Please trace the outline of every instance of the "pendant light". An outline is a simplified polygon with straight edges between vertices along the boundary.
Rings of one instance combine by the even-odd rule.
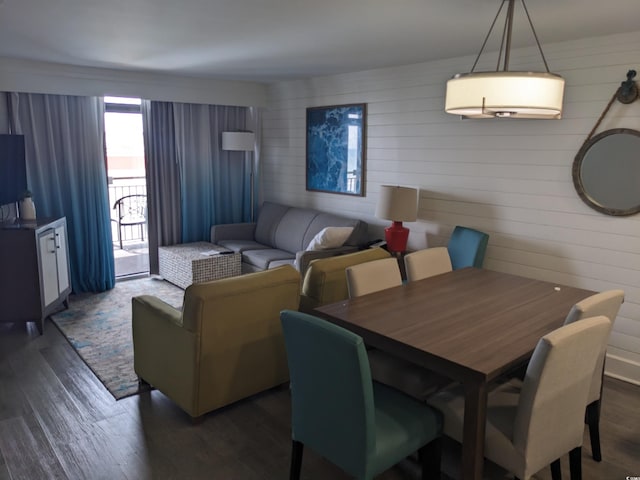
[[[447,82],[445,109],[447,113],[473,118],[522,118],[561,119],[564,88],[564,79],[560,76],[550,72],[524,0],[521,1],[547,72],[509,71],[509,64],[515,0],[503,0],[472,68],[470,73],[457,74]],[[506,3],[507,9],[496,71],[474,72],[475,68],[501,12]],[[504,57],[502,70],[499,65]]]

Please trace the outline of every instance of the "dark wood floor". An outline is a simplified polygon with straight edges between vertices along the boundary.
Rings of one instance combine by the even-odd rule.
[[[124,399],[116,402],[76,354],[53,324],[47,320],[44,336],[38,336],[34,326],[0,324],[0,480],[74,479],[220,479],[225,480],[288,479],[290,447],[290,402],[288,389],[282,386],[208,415],[201,424],[193,425],[185,414],[157,391]],[[628,476],[640,476],[640,387],[607,378],[605,383],[602,437],[604,461],[598,464],[591,459],[587,440],[583,449],[583,479],[588,480],[623,480]],[[303,479],[346,479],[346,475],[308,450],[303,461]],[[389,480],[417,478],[412,464],[408,462],[381,475],[380,479]],[[456,447],[447,445],[445,471],[453,476],[456,460]],[[486,479],[507,479],[504,472],[489,465],[486,469]],[[550,471],[546,469],[535,478],[550,479]],[[568,459],[564,458],[562,467],[566,470]]]

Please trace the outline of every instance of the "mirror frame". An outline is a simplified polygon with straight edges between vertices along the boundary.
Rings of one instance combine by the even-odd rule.
[[[592,198],[589,195],[585,190],[581,174],[581,169],[585,156],[591,147],[599,141],[606,137],[617,134],[628,134],[640,137],[640,131],[626,128],[618,128],[604,131],[586,140],[578,152],[573,162],[572,171],[573,182],[576,190],[580,198],[590,207],[604,214],[615,216],[626,216],[635,214],[640,212],[640,199],[637,205],[627,209],[610,208],[602,205]]]

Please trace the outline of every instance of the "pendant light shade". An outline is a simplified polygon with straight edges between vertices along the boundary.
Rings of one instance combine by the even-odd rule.
[[[558,75],[550,72],[525,4],[522,0],[522,4],[546,68],[546,72],[508,71],[510,54],[514,6],[515,0],[502,0],[502,3],[487,35],[470,73],[458,74],[448,81],[445,102],[445,112],[471,118],[522,118],[561,119],[565,80]],[[473,72],[476,66],[494,26],[505,4],[508,4],[497,70],[489,72]],[[500,60],[504,58],[504,63],[500,71]]]
[[[561,118],[565,80],[556,74],[541,72],[483,72],[464,74],[458,74],[447,82],[447,91],[445,109],[447,113],[460,115],[471,118],[490,118],[497,117],[554,119]]]

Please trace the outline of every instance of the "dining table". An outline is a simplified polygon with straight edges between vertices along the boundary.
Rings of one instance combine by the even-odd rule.
[[[314,310],[314,314],[360,335],[368,346],[382,350],[447,377],[463,386],[465,397],[461,474],[464,480],[481,480],[483,469],[487,394],[491,384],[527,361],[541,337],[562,325],[571,307],[577,302],[595,293],[589,290],[487,269],[469,267],[449,272],[358,297],[318,307]]]

